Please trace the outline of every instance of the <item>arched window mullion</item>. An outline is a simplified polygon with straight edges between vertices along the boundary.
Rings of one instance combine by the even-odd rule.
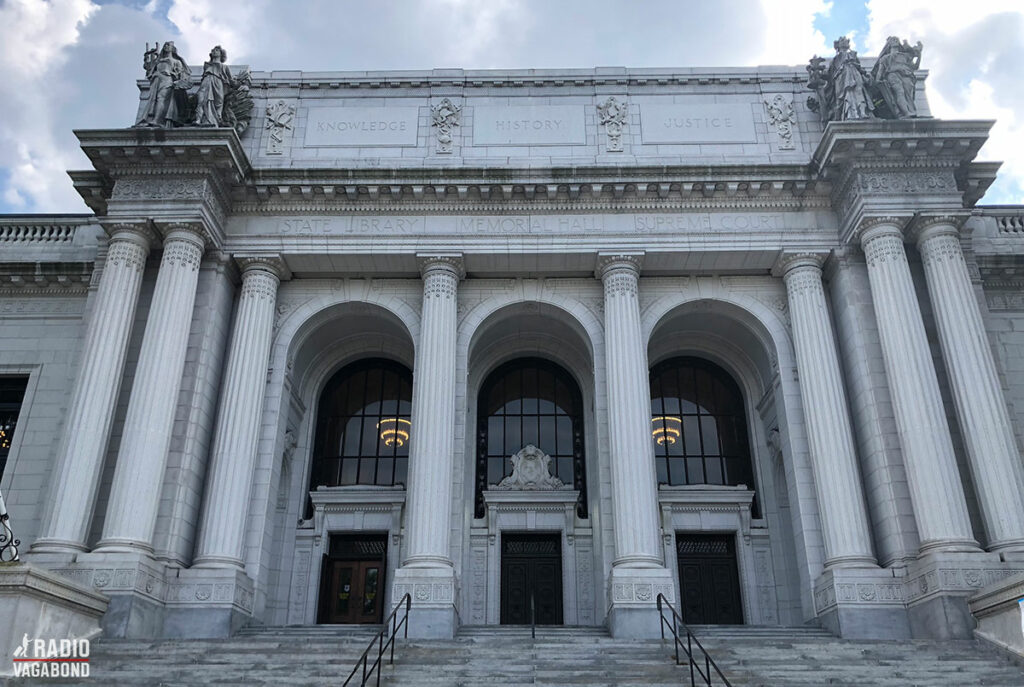
[[[509,457],[529,443],[534,444],[553,457],[551,469],[563,482],[572,484],[581,493],[577,510],[581,517],[586,517],[586,484],[581,393],[574,379],[561,367],[549,361],[538,358],[523,358],[504,364],[491,373],[480,388],[478,399],[475,512],[478,518],[484,515],[483,490],[511,472]],[[563,416],[567,422],[568,435],[564,447],[559,432]],[[563,408],[559,401],[559,387],[566,389],[569,393]]]

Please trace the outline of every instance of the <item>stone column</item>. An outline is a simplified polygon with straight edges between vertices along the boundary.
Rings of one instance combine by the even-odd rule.
[[[274,320],[276,299],[281,273],[279,260],[265,258],[246,258],[239,261],[242,268],[242,284],[235,315],[211,452],[211,466],[206,485],[195,567],[225,567],[244,568],[243,555],[245,530],[256,457]]]
[[[659,592],[674,600],[674,588],[669,571],[664,567],[660,543],[656,475],[651,434],[650,390],[646,351],[640,321],[638,290],[641,255],[599,255],[597,274],[604,284],[604,322],[609,444],[616,557],[613,562],[610,626],[613,635],[623,637],[655,636],[659,630],[655,604]]]
[[[784,257],[781,266],[787,291],[798,371],[826,552],[825,568],[874,566],[876,562],[872,552],[870,532],[860,476],[857,467],[853,435],[834,336],[822,282],[823,254],[797,254]]]
[[[1022,464],[989,342],[961,247],[958,227],[963,218],[945,216],[927,216],[916,223],[917,243],[923,261],[928,289],[945,361],[988,536],[988,549],[992,551],[1007,550],[1024,551],[1024,480],[1021,475]]]
[[[977,551],[936,375],[904,248],[901,227],[905,220],[894,217],[879,217],[867,220],[862,228],[861,243],[866,256],[872,297],[878,323],[879,334],[921,543],[921,551]]]
[[[72,389],[62,439],[55,457],[52,479],[54,487],[49,497],[50,508],[44,517],[41,536],[32,547],[33,552],[65,552],[84,551],[90,525],[124,367],[128,343],[152,236],[146,222],[113,225],[107,254],[81,351],[80,370]]]
[[[412,594],[414,612],[410,617],[410,633],[420,637],[452,637],[455,631],[454,600],[454,571],[449,555],[455,416],[455,389],[458,283],[464,275],[461,255],[422,256],[423,300],[419,339],[416,352],[412,406],[413,410],[405,523],[405,557],[402,568],[396,571],[393,602],[397,603],[406,592]]]
[[[130,551],[152,552],[152,536],[157,516],[168,448],[183,371],[204,240],[201,226],[197,224],[171,224],[165,236],[163,254],[147,321],[120,444],[102,537],[97,552]]]

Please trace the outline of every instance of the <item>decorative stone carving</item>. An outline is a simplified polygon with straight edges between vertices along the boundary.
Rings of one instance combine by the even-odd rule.
[[[453,128],[460,125],[461,119],[461,107],[455,105],[449,98],[445,98],[432,107],[432,126],[436,127],[437,145],[436,150],[438,154],[448,154],[452,153],[453,133]]]
[[[179,55],[173,41],[168,41],[158,51],[155,43],[151,50],[147,44],[143,60],[143,64],[150,86],[145,106],[135,126],[146,127],[164,127],[181,126],[187,121],[185,117],[187,113],[187,89],[191,86],[190,70],[186,63]]]
[[[889,38],[870,74],[863,68],[855,51],[851,50],[849,38],[842,36],[834,42],[836,54],[826,68],[826,59],[814,55],[807,68],[809,78],[807,86],[817,94],[807,100],[808,108],[819,113],[822,122],[880,118],[899,119],[916,116],[914,97],[916,86],[915,70],[919,67],[922,47],[920,41],[914,47],[896,37]]]
[[[871,72],[872,82],[882,97],[890,118],[900,119],[917,116],[915,100],[916,82],[915,72],[920,66],[922,44],[919,40],[915,46],[910,46],[905,40],[901,42],[898,37],[889,36]]]
[[[779,93],[764,101],[769,122],[774,125],[780,140],[779,150],[794,150],[793,132],[796,121],[792,100],[783,94]]]
[[[285,134],[292,131],[296,110],[296,106],[283,100],[279,100],[266,106],[266,114],[265,127],[269,132],[265,152],[270,155],[283,155]]]
[[[551,474],[550,467],[551,457],[532,444],[525,447],[511,457],[513,468],[512,474],[490,488],[497,490],[554,490],[570,488],[558,478]]]
[[[247,68],[235,79],[226,63],[227,53],[221,46],[215,46],[210,53],[210,59],[204,63],[203,74],[197,90],[192,93],[191,70],[178,54],[173,42],[166,42],[159,51],[147,45],[143,63],[150,86],[145,107],[135,126],[168,128],[185,126],[232,127],[240,135],[246,130],[251,119],[253,100],[250,92],[251,76]]]
[[[620,102],[612,95],[604,103],[596,105],[600,123],[604,125],[607,138],[606,152],[623,152],[622,137],[622,130],[625,125],[628,112],[627,104]]]

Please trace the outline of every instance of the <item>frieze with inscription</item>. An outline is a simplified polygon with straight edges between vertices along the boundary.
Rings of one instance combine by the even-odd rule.
[[[508,107],[476,106],[473,110],[473,145],[505,146],[510,145],[530,146],[539,145],[583,145],[587,143],[584,110],[583,106],[512,106]]]
[[[296,237],[362,235],[366,236],[533,235],[591,235],[612,234],[645,235],[697,234],[702,233],[815,232],[825,230],[828,226],[818,214],[813,212],[783,213],[694,213],[652,213],[532,215],[410,216],[373,215],[269,217],[237,217],[232,219],[229,232],[238,235],[275,235]]]
[[[419,108],[413,107],[309,107],[304,142],[305,147],[335,147],[416,146],[418,141],[418,126]]]
[[[642,103],[640,107],[641,123],[641,139],[643,144],[751,143],[757,142],[751,106],[747,103],[705,105],[685,103],[664,104]]]

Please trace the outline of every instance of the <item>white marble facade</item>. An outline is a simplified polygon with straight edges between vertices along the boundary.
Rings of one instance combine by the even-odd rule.
[[[997,168],[974,160],[991,122],[934,120],[821,122],[807,107],[803,68],[707,71],[655,69],[340,73],[254,72],[255,118],[241,138],[231,129],[113,129],[76,132],[95,169],[71,175],[95,216],[0,216],[0,375],[28,377],[2,488],[28,559],[98,588],[112,598],[103,626],[114,636],[212,636],[229,634],[244,624],[317,623],[323,558],[331,535],[365,533],[386,537],[385,604],[411,593],[415,634],[444,637],[463,624],[500,623],[502,533],[549,533],[560,543],[563,623],[608,626],[619,636],[657,633],[656,597],[680,602],[677,537],[712,532],[733,541],[744,623],[765,625],[819,623],[846,637],[965,636],[971,627],[966,598],[980,587],[1024,570],[1024,338],[1024,207],[976,207]],[[478,396],[493,369],[523,356],[557,363],[579,386],[586,485],[476,489]],[[320,395],[332,375],[365,358],[387,358],[413,371],[408,484],[310,489]],[[651,439],[650,369],[678,355],[703,359],[725,370],[741,392],[751,470],[745,485],[659,486]]]

